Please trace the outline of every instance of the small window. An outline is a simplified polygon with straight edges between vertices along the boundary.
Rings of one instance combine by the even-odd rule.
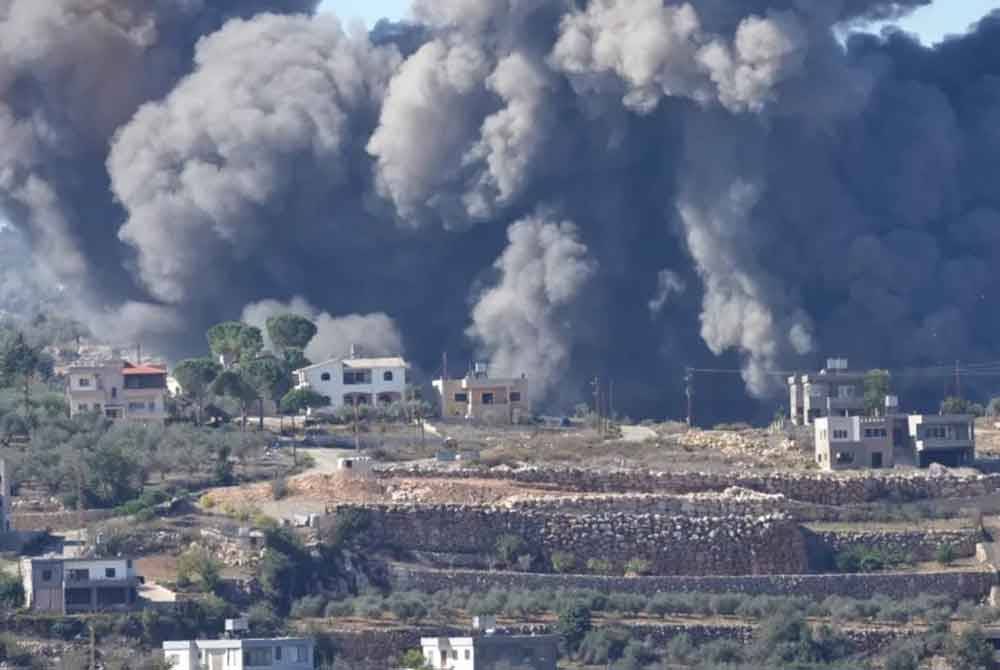
[[[149,401],[147,405],[148,411],[153,412],[156,410],[156,405],[155,401]]]
[[[452,650],[452,658],[453,660],[457,660],[458,658],[458,651],[456,650]]]
[[[457,402],[464,403],[468,402],[468,393],[454,393],[454,401]]]
[[[294,647],[295,655],[295,662],[300,663],[304,663],[308,662],[308,656],[306,647],[302,645],[298,645]]]
[[[112,387],[111,392],[111,397],[114,398],[112,399],[117,398],[117,387]]]
[[[82,403],[81,402],[78,406],[78,411],[81,412],[88,412],[89,408],[88,404]]]
[[[43,570],[42,573],[42,581],[46,581],[47,582],[52,580],[52,576],[53,576],[52,570]]]
[[[848,431],[846,430],[835,429],[833,432],[833,438],[836,440],[844,440],[848,439]]]
[[[470,660],[471,656],[471,650],[467,649],[464,652],[464,659],[466,660]]]
[[[282,660],[282,647],[280,646],[275,646],[275,654],[274,656],[275,660],[280,661]]]
[[[116,569],[114,568],[106,568],[105,571],[105,577],[111,579],[116,577]]]
[[[494,393],[482,393],[482,405],[490,405],[494,404]]]
[[[511,403],[521,402],[521,393],[519,392],[510,392],[509,398]]]
[[[81,377],[78,381],[78,386],[82,388],[91,387],[91,382],[90,378],[85,377]]]
[[[101,411],[101,405],[98,403],[94,405],[94,411],[98,413],[102,412]]]
[[[854,457],[853,453],[847,452],[837,452],[836,457],[836,462],[839,464],[850,464],[854,463]]]
[[[383,380],[386,382],[390,382],[394,380],[393,373],[390,371],[386,371],[383,375]]]
[[[321,374],[321,381],[327,382],[331,380],[331,375],[329,372],[325,372]]]

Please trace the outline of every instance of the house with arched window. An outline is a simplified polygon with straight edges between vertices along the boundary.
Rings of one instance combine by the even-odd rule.
[[[402,357],[363,358],[351,356],[342,358],[335,358],[294,371],[297,388],[308,388],[330,399],[330,406],[316,411],[331,412],[345,406],[387,405],[403,401],[406,389],[408,365]]]

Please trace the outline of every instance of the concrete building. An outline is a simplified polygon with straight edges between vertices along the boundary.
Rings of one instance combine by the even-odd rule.
[[[32,611],[65,614],[108,611],[125,611],[137,608],[139,603],[137,589],[142,579],[136,574],[131,559],[101,559],[54,557],[21,559],[21,571],[27,607]]]
[[[914,462],[919,467],[927,467],[932,463],[938,463],[950,467],[958,467],[972,465],[975,459],[975,426],[974,417],[970,415],[909,415],[908,420],[908,436]]]
[[[853,417],[865,414],[864,385],[866,373],[848,370],[848,359],[834,359],[827,360],[826,368],[817,372],[791,376],[787,379],[789,387],[789,418],[794,425],[811,425],[815,419],[830,416]]]
[[[294,371],[298,388],[308,388],[330,399],[330,406],[317,411],[323,412],[334,411],[345,406],[390,404],[404,400],[407,380],[408,363],[400,357],[366,358],[352,356],[345,358],[336,358]]]
[[[102,414],[109,419],[145,422],[163,422],[167,417],[165,402],[167,390],[167,371],[164,366],[152,365],[135,365],[123,359],[81,359],[67,368],[66,394],[71,416],[94,412]]]
[[[439,396],[441,417],[447,419],[458,419],[496,423],[521,423],[532,416],[527,380],[523,375],[519,378],[492,377],[486,364],[476,364],[470,372],[460,379],[436,379],[432,383]]]
[[[856,416],[848,417],[834,416],[816,418],[814,422],[816,463],[822,468],[829,471],[851,469],[870,469],[890,468],[894,467],[894,451],[891,421],[885,418],[865,418]]]
[[[174,670],[241,670],[252,668],[271,668],[279,670],[312,670],[314,666],[314,641],[306,638],[269,638],[265,639],[233,639],[182,641],[164,641],[163,648],[165,659]]]
[[[557,664],[559,635],[507,635],[493,632],[494,624],[491,617],[484,618],[490,620],[483,625],[477,621],[473,635],[468,637],[432,638],[421,638],[421,646],[427,665],[435,670],[556,670]]]

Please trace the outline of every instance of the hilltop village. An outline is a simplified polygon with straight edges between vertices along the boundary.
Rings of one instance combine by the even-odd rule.
[[[1000,454],[1000,430],[972,403],[949,397],[936,415],[903,411],[886,372],[855,372],[841,359],[788,378],[788,409],[767,426],[730,425],[708,430],[678,422],[630,424],[583,404],[572,416],[544,417],[533,404],[530,370],[497,374],[485,363],[421,386],[405,357],[351,346],[341,355],[313,363],[302,355],[316,328],[303,317],[282,314],[262,329],[232,321],[209,330],[207,355],[168,366],[135,350],[63,340],[42,346],[10,328],[3,339],[0,541],[1,661],[8,668],[412,668],[770,668],[791,661],[804,668],[989,668],[1000,639],[1000,574],[994,536],[1000,526],[1000,476],[991,465]]]

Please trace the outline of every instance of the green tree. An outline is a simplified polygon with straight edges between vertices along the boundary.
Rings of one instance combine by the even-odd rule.
[[[994,649],[980,627],[974,627],[964,631],[952,641],[949,657],[952,659],[952,664],[955,670],[990,670],[996,667],[994,661]]]
[[[9,611],[19,608],[24,605],[24,592],[21,580],[16,576],[0,571],[0,606]]]
[[[312,409],[329,406],[330,404],[330,399],[309,388],[300,388],[289,391],[281,400],[280,407],[282,413],[292,415],[294,420],[294,416],[307,410]]]
[[[884,412],[884,405],[885,397],[890,393],[890,373],[886,370],[873,369],[866,373],[864,380],[864,398],[866,413],[870,416],[881,416]]]
[[[399,667],[409,670],[430,670],[431,666],[420,649],[411,649],[403,654],[399,661]]]
[[[238,403],[241,413],[241,430],[246,430],[248,409],[260,398],[256,388],[245,372],[231,369],[222,371],[211,385],[211,393],[218,396],[230,397]]]
[[[291,372],[307,367],[313,363],[304,355],[303,349],[294,347],[288,347],[283,352],[283,356],[286,368]]]
[[[974,416],[983,416],[985,412],[984,408],[979,404],[960,397],[951,396],[944,399],[941,403],[939,410],[941,414],[970,414]]]
[[[41,350],[28,342],[22,333],[18,333],[12,337],[8,337],[0,347],[0,385],[7,386],[16,386],[21,389],[23,400],[24,414],[30,426],[33,422],[31,398],[31,386],[44,363]]]
[[[267,319],[266,328],[271,341],[279,352],[283,352],[290,348],[304,350],[317,332],[317,327],[312,321],[299,315],[291,314],[284,314],[276,316]]]
[[[228,369],[233,365],[247,359],[253,359],[263,348],[263,338],[260,329],[240,322],[231,321],[218,324],[209,329],[206,335],[211,351],[217,358],[221,358],[224,367]]]
[[[284,362],[273,356],[261,356],[244,364],[243,370],[247,380],[255,389],[258,396],[259,420],[259,426],[263,431],[264,407],[264,399],[268,398],[277,403],[290,389],[292,380],[288,368]]]
[[[174,369],[174,377],[182,387],[184,395],[191,399],[196,407],[196,424],[201,424],[205,403],[211,393],[211,385],[220,373],[221,367],[218,363],[208,358],[196,358],[182,361]]]
[[[563,637],[570,652],[575,652],[584,638],[592,627],[591,610],[583,602],[575,602],[567,605],[560,611],[556,628],[557,633]]]
[[[215,593],[221,582],[221,571],[222,565],[204,547],[191,547],[179,557],[177,565],[177,576],[178,584],[188,584],[197,583],[201,591]]]

